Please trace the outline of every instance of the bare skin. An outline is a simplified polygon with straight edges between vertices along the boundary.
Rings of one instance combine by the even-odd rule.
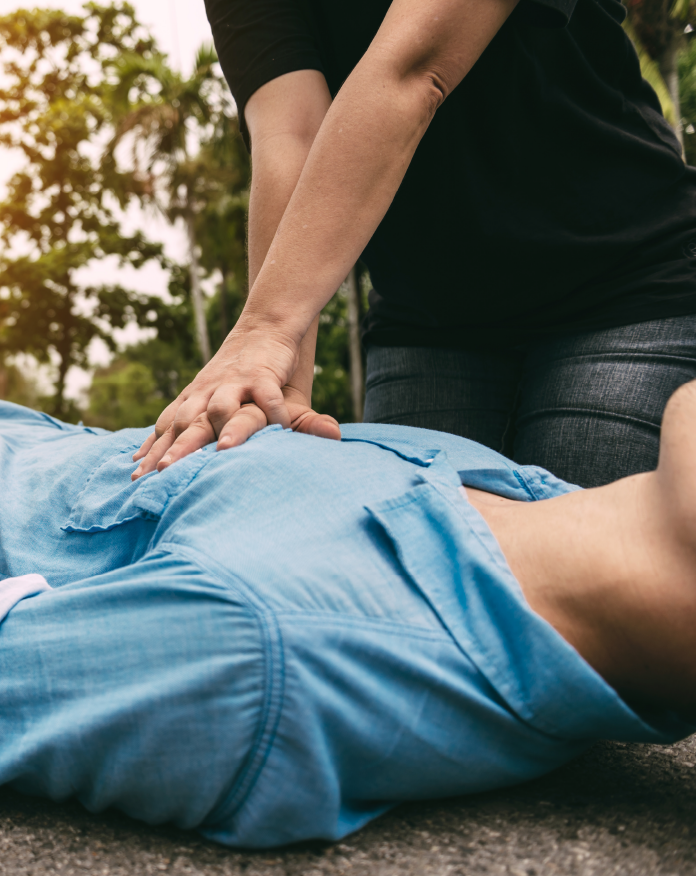
[[[323,74],[314,70],[300,70],[271,80],[255,92],[247,103],[245,117],[251,137],[253,170],[248,219],[248,257],[249,285],[253,288],[284,213],[299,179],[317,133],[331,104],[331,97]],[[311,407],[312,386],[318,316],[309,327],[299,347],[297,368],[282,390],[292,429],[327,438],[340,439],[340,428],[333,418],[316,414]],[[135,480],[157,467],[161,470],[185,454],[186,448],[213,442],[216,433],[207,412],[191,421],[182,443],[168,453],[175,437],[175,424],[167,419],[167,408],[158,422],[158,427],[133,457],[134,461],[143,460],[131,477]],[[266,415],[256,404],[245,403],[233,414],[234,444],[240,444],[268,423]],[[176,410],[183,399],[183,394],[175,404]]]
[[[696,505],[696,382],[687,384],[673,395],[665,412],[658,469],[605,486],[539,502],[517,502],[468,488],[468,498],[489,524],[531,608],[547,620],[627,701],[642,705],[666,707],[694,716],[696,711]]]
[[[289,73],[303,90],[291,93],[286,102],[312,135],[287,163],[281,158],[273,174],[257,158],[255,125],[273,126],[274,122],[253,117],[273,114],[263,108],[274,106],[284,120],[290,118],[272,87],[252,110],[253,95],[246,112],[252,136],[253,171],[272,179],[282,164],[293,168],[286,176],[282,169],[282,197],[275,198],[267,187],[258,205],[285,202],[281,219],[273,205],[267,213],[269,229],[277,222],[243,314],[217,354],[158,419],[155,433],[134,457],[142,462],[134,477],[163,468],[217,438],[219,450],[235,446],[267,422],[289,426],[294,421],[283,388],[294,385],[293,401],[309,410],[305,378],[293,378],[313,352],[312,330],[317,316],[347,274],[386,213],[422,137],[441,103],[466,75],[513,10],[518,0],[393,0],[376,37],[328,109],[326,83],[320,88]],[[330,425],[314,416],[303,419],[302,426],[315,434],[326,434]],[[243,405],[254,402],[261,413],[244,410]],[[280,139],[269,154],[281,156]],[[292,191],[289,196],[286,184],[293,176]]]

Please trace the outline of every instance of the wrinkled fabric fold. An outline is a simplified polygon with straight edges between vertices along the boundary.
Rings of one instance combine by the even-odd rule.
[[[150,431],[98,432],[65,424],[8,403],[0,403],[0,575],[0,598],[11,608],[0,625],[0,784],[60,801],[73,796],[94,812],[111,806],[150,823],[172,822],[229,845],[265,847],[314,838],[339,839],[402,801],[475,793],[529,780],[565,763],[601,737],[669,743],[695,730],[667,713],[647,716],[633,712],[552,628],[530,610],[489,528],[461,492],[464,483],[530,502],[575,490],[539,468],[516,465],[485,447],[455,436],[410,427],[345,425],[341,443],[269,427],[240,447],[218,453],[213,446],[132,484],[132,451]]]

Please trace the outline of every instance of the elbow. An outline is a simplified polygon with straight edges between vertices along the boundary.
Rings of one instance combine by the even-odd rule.
[[[434,115],[436,111],[442,104],[448,95],[449,91],[443,77],[433,68],[421,73],[422,86],[426,95],[426,102],[431,108],[431,114]]]
[[[413,70],[405,78],[409,90],[418,107],[418,113],[422,118],[426,125],[430,123],[435,114],[446,98],[449,92],[443,77],[431,68]]]

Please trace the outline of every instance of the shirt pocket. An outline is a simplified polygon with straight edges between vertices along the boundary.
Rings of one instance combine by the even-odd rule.
[[[616,693],[550,624],[530,608],[490,528],[478,512],[457,493],[446,498],[435,484],[423,483],[402,496],[370,506],[366,509],[387,536],[403,569],[467,659],[472,662],[511,711],[542,733],[567,739],[636,738],[655,738],[654,732],[622,702]]]
[[[189,456],[173,464],[161,473],[153,472],[132,483],[131,476],[137,465],[132,460],[132,455],[141,444],[135,444],[122,450],[99,465],[89,477],[73,506],[68,519],[61,528],[65,532],[97,533],[111,530],[118,526],[136,519],[159,519],[170,501],[184,490],[214,455],[206,450]]]

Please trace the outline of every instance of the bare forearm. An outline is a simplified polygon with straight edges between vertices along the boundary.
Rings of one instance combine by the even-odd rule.
[[[260,144],[251,186],[249,214],[248,241],[249,283],[253,286],[301,173],[309,151],[309,145],[297,140],[289,142],[289,138],[284,138],[282,156],[280,160],[272,154],[273,147],[280,145],[273,137],[267,144]],[[317,315],[301,340],[298,366],[290,381],[291,385],[302,393],[307,402],[311,402],[318,319]]]
[[[244,326],[265,326],[286,334],[293,344],[299,342],[312,320],[332,295],[369,240],[390,205],[419,142],[440,102],[465,74],[513,8],[516,0],[493,0],[490,4],[444,0],[423,5],[441,7],[449,4],[464,37],[441,50],[442,35],[434,34],[433,61],[427,47],[407,22],[390,20],[391,10],[377,38],[336,97],[318,133],[296,187],[250,295],[243,319]],[[396,16],[413,10],[401,4]],[[398,32],[397,46],[390,42],[392,33]]]
[[[302,172],[316,134],[330,105],[331,99],[322,75],[315,71],[301,71],[271,83],[254,96],[247,107],[247,118],[252,134],[253,152],[253,170],[250,197],[248,239],[249,283],[253,286]],[[317,316],[302,339],[297,369],[289,382],[310,402],[314,371],[314,362],[318,321]],[[290,128],[283,117],[290,102],[294,97],[293,107],[297,107],[297,94],[300,90],[307,99],[300,101],[299,112],[295,108]]]
[[[363,249],[389,207],[418,144],[440,102],[460,82],[507,18],[518,0],[393,0],[377,35],[325,116],[322,101],[295,101],[296,76],[321,77],[325,98],[329,93],[319,71],[296,71],[262,86],[247,103],[245,115],[252,138],[252,156],[258,181],[258,161],[265,155],[282,157],[281,138],[305,130],[305,148],[312,144],[305,162],[300,151],[292,154],[281,195],[269,189],[254,191],[250,235],[252,288],[244,312],[214,358],[158,419],[155,434],[136,455],[144,459],[133,477],[167,466],[217,437],[219,450],[242,444],[258,427],[261,420],[329,437],[340,437],[337,424],[310,412],[293,379],[306,388],[312,373],[313,335],[307,331]],[[281,211],[283,216],[264,259],[269,236]],[[286,101],[278,85],[282,79],[289,86]],[[288,398],[295,395],[295,416],[290,414]],[[283,212],[283,203],[292,187],[292,195]],[[300,167],[301,172],[294,188],[292,180]]]
[[[394,99],[393,89],[375,89],[362,79],[370,80],[369,67],[364,76],[353,75],[335,101],[321,128],[251,292],[245,316],[279,326],[299,342],[308,326],[331,297],[361,253],[389,206],[433,111],[415,106],[408,99],[401,108]],[[371,96],[366,102],[365,91]]]

